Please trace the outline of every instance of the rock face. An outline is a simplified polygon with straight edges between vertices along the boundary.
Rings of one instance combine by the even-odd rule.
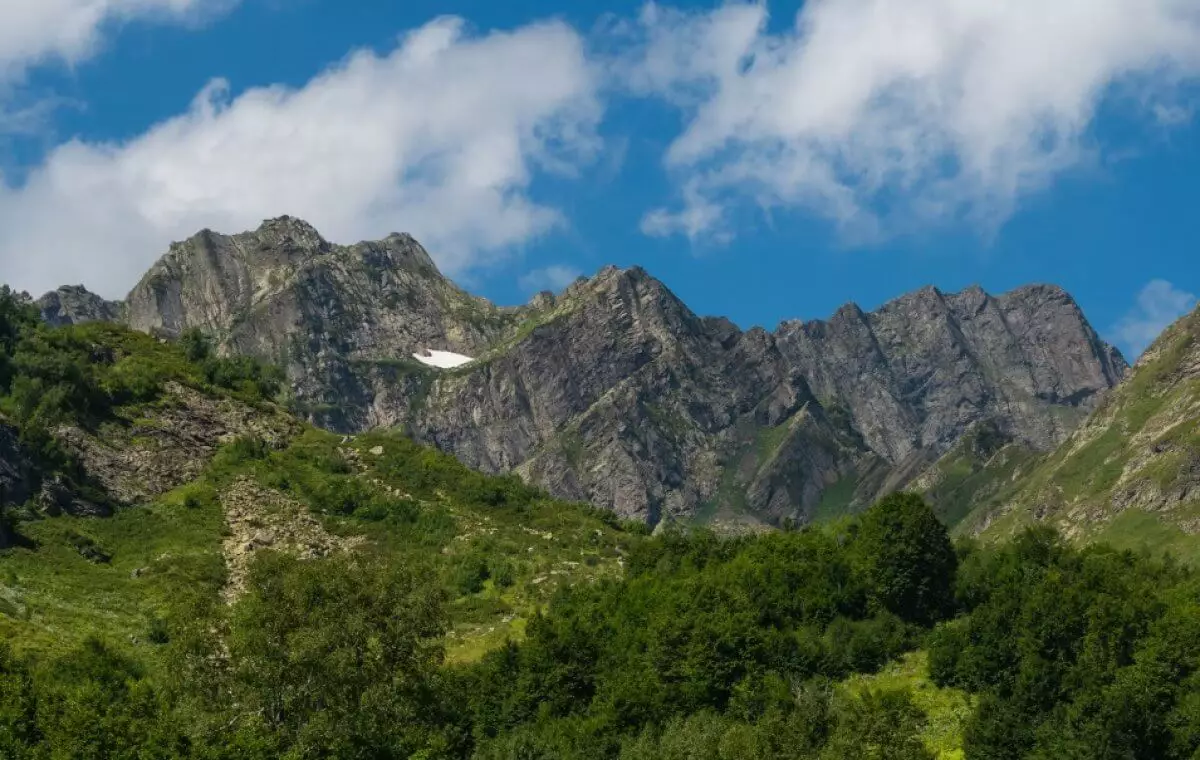
[[[405,395],[406,384],[392,382],[396,369],[406,369],[412,352],[425,347],[447,349],[474,357],[516,316],[462,291],[441,275],[425,250],[409,236],[396,234],[382,241],[340,247],[327,242],[307,223],[288,217],[267,221],[258,230],[229,237],[208,231],[173,246],[128,295],[126,322],[136,329],[173,336],[195,327],[217,336],[227,351],[268,358],[283,365],[294,382],[296,398],[318,422],[336,429],[353,430],[392,423],[386,407],[375,409],[375,396]]]
[[[945,451],[971,426],[986,419],[997,422],[1002,432],[1038,449],[1051,448],[1071,433],[1102,394],[1121,380],[1128,367],[1118,351],[1100,340],[1070,296],[1058,287],[1040,285],[1022,288],[994,299],[978,287],[948,295],[929,287],[896,299],[869,315],[851,303],[827,321],[783,323],[777,335],[781,351],[802,371],[818,396],[844,405],[872,451],[896,463],[923,450]]]
[[[0,550],[8,548],[16,542],[17,536],[8,518],[7,508],[25,503],[31,495],[36,482],[33,475],[33,464],[20,445],[17,431],[0,416]]]
[[[0,417],[0,507],[23,504],[31,495],[34,483],[32,462],[20,446],[18,432]]]
[[[780,439],[817,430],[835,446],[844,435],[828,423],[800,373],[790,367],[770,336],[760,329],[743,333],[725,320],[701,319],[687,309],[664,285],[640,270],[605,269],[593,280],[579,281],[525,324],[518,333],[461,371],[438,377],[408,422],[415,433],[473,466],[492,471],[516,469],[560,496],[588,501],[653,523],[667,516],[691,516],[707,506],[716,509],[723,484],[731,494],[733,480],[724,477],[725,460],[751,445],[762,431],[780,429]],[[761,480],[753,507],[763,510],[804,503],[803,489],[775,477],[765,461],[736,478],[745,484]],[[795,467],[808,473],[792,479],[808,483],[820,474],[797,460]]]
[[[290,438],[299,432],[299,422],[275,407],[255,407],[227,398],[215,398],[173,382],[167,384],[160,405],[130,418],[124,417],[102,436],[74,427],[64,426],[55,431],[57,438],[78,460],[93,483],[118,504],[139,504],[199,477],[220,445],[237,437],[251,435],[274,447],[283,447]],[[79,515],[81,508],[78,504],[73,510],[64,504],[61,511]],[[54,503],[44,494],[43,503]]]
[[[1176,536],[1200,534],[1200,372],[1200,309],[1166,330],[1137,363],[1125,382],[1102,400],[1093,413],[1058,449],[1042,457],[1009,487],[977,507],[964,524],[963,530],[1001,538],[1035,520],[1052,523],[1068,536],[1090,537],[1102,534],[1122,518],[1132,521],[1109,537],[1126,541],[1140,535],[1165,545]]]
[[[113,513],[111,507],[89,501],[75,494],[61,478],[51,478],[44,480],[35,501],[38,511],[45,516],[55,517],[64,514],[80,517],[110,517]]]
[[[80,285],[75,286],[64,286],[41,297],[36,303],[45,322],[52,325],[76,324],[94,321],[117,321],[121,319],[123,306],[120,302],[107,301]]]
[[[517,471],[561,497],[585,500],[652,523],[677,516],[779,522],[852,507],[918,476],[971,429],[985,422],[1029,448],[1047,449],[1065,438],[1127,369],[1119,353],[1099,340],[1069,295],[1056,288],[1038,285],[993,298],[977,288],[948,296],[928,287],[867,314],[851,304],[826,322],[784,323],[774,335],[759,328],[743,331],[725,319],[698,317],[644,270],[607,268],[556,295],[541,293],[526,307],[500,308],[464,292],[441,275],[421,245],[405,235],[349,246],[332,245],[304,222],[286,217],[233,237],[207,232],[173,246],[129,294],[123,316],[135,328],[172,336],[194,327],[216,336],[224,349],[278,362],[288,371],[299,409],[317,424],[347,432],[397,424],[485,472]],[[426,349],[457,352],[476,359],[460,367],[437,370],[411,358]]]

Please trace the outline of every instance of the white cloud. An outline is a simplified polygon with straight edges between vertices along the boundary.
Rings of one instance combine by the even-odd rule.
[[[406,36],[388,56],[359,51],[297,90],[277,86],[250,90],[231,100],[226,82],[216,80],[198,95],[189,111],[121,144],[66,143],[55,149],[21,187],[0,190],[0,279],[35,293],[64,282],[82,282],[108,296],[122,295],[172,239],[182,239],[204,227],[231,232],[256,227],[262,219],[287,213],[307,219],[331,239],[344,243],[408,230],[429,247],[441,266],[453,274],[548,230],[562,221],[558,211],[532,201],[527,192],[535,169],[569,172],[598,149],[594,128],[601,110],[594,94],[596,82],[579,36],[563,23],[544,23],[484,36],[468,35],[460,19],[440,18]]]
[[[0,83],[20,78],[30,66],[54,60],[72,65],[94,54],[100,43],[105,26],[141,18],[191,22],[228,9],[236,4],[237,0],[0,0]]]
[[[527,292],[535,292],[547,290],[557,292],[564,289],[581,276],[581,272],[574,268],[562,265],[553,265],[531,271],[521,276],[519,280],[520,287]]]
[[[1114,328],[1113,333],[1117,341],[1130,357],[1138,356],[1170,325],[1196,307],[1197,299],[1194,294],[1181,290],[1168,281],[1157,279],[1148,283],[1138,294],[1136,304]]]
[[[1175,102],[1180,85],[1200,73],[1200,2],[1188,0],[808,0],[790,30],[768,33],[765,4],[733,3],[707,13],[688,13],[648,4],[636,24],[623,27],[641,47],[617,66],[636,92],[669,100],[685,112],[688,124],[665,158],[681,185],[681,209],[651,211],[643,227],[652,234],[674,231],[697,237],[728,229],[730,206],[747,198],[765,208],[803,206],[833,218],[853,237],[901,232],[918,224],[966,219],[992,230],[1005,220],[1022,197],[1044,188],[1058,174],[1087,161],[1097,147],[1091,129],[1099,103],[1116,89],[1153,94],[1153,103],[1135,102],[1164,123],[1190,113]]]
[[[693,184],[684,189],[685,207],[676,213],[662,208],[652,210],[644,215],[640,223],[640,228],[643,234],[653,237],[669,237],[676,234],[683,234],[693,241],[705,236],[719,243],[728,241],[731,236],[728,230],[720,228],[724,212],[721,206],[705,198]]]

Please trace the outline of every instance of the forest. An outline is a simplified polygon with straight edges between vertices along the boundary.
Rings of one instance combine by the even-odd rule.
[[[853,673],[869,673],[911,649],[926,648],[932,682],[967,692],[972,708],[961,738],[966,758],[1192,758],[1200,747],[1200,613],[1194,574],[1171,563],[1097,547],[1075,550],[1047,531],[1031,530],[1003,548],[954,547],[918,498],[898,494],[844,525],[730,542],[702,532],[646,539],[631,553],[628,578],[565,592],[529,624],[527,636],[462,667],[443,663],[446,595],[428,566],[391,564],[369,554],[307,561],[266,553],[254,564],[249,593],[225,614],[204,602],[166,622],[158,634],[161,664],[137,663],[109,642],[92,639],[54,658],[21,658],[0,650],[0,750],[12,758],[472,757],[496,758],[934,758],[922,738],[926,717],[903,688],[846,696],[836,685]]]

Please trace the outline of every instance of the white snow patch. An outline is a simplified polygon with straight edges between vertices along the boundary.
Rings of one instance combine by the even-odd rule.
[[[472,357],[448,351],[430,350],[422,352],[413,353],[412,356],[419,361],[427,365],[440,368],[452,368],[460,366],[472,361]]]

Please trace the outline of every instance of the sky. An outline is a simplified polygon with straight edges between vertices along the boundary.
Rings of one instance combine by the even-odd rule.
[[[63,284],[82,284],[110,298],[121,298],[169,244],[207,228],[233,234],[283,214],[305,218],[333,242],[350,243],[404,230],[418,237],[445,272],[471,291],[509,305],[611,264],[644,266],[700,313],[726,315],[743,327],[827,316],[848,300],[869,308],[927,284],[952,293],[975,283],[996,294],[1035,281],[1059,284],[1074,295],[1098,331],[1133,359],[1169,323],[1195,306],[1200,285],[1200,0],[816,0],[784,2],[670,3],[509,0],[0,0],[0,280],[35,295]]]

